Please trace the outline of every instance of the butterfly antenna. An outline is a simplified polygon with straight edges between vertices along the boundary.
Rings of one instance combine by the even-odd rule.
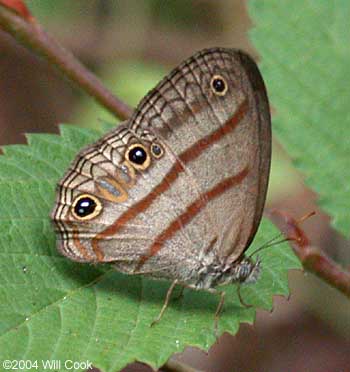
[[[249,257],[250,258],[257,253],[262,250],[270,247],[289,241],[291,241],[296,240],[292,237],[289,237],[281,239],[277,241],[276,240],[282,237],[284,233],[280,233],[265,243],[250,254]],[[296,221],[298,225],[299,224],[303,222],[307,219],[315,215],[316,213],[315,211],[311,211],[300,218]]]
[[[282,237],[283,233],[280,233],[267,242],[265,243],[250,254],[249,257],[250,258],[257,253],[262,250],[268,248],[282,243],[288,241],[295,240],[292,238],[285,238],[278,240],[276,240]]]

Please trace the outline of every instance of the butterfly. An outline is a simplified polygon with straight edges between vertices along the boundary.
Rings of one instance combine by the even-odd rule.
[[[268,184],[271,155],[271,128],[269,104],[262,77],[254,61],[245,53],[236,49],[214,48],[200,51],[180,64],[143,98],[130,118],[79,153],[58,185],[56,203],[51,215],[56,229],[58,251],[71,260],[92,263],[112,263],[117,270],[129,274],[138,274],[172,281],[158,321],[167,306],[172,291],[177,284],[184,286],[216,293],[218,286],[231,283],[247,283],[256,281],[260,271],[260,262],[244,255],[253,240],[261,220]],[[224,291],[215,315],[217,319],[224,302]]]

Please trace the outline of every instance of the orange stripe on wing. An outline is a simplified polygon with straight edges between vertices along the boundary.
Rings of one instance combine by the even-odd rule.
[[[73,230],[73,243],[75,247],[79,252],[84,259],[90,261],[93,259],[93,258],[86,247],[81,243],[78,230],[74,228],[72,228]]]
[[[221,195],[227,190],[241,183],[248,173],[248,166],[242,170],[242,171],[235,175],[227,178],[217,184],[216,186],[204,193],[196,200],[186,208],[185,212],[181,214],[178,218],[169,224],[168,227],[159,234],[152,245],[147,255],[142,256],[135,270],[136,272],[144,265],[147,260],[158,253],[162,248],[165,242],[174,236],[179,230],[185,226],[213,199]]]
[[[247,98],[240,105],[234,115],[222,126],[213,132],[195,143],[181,154],[179,156],[180,161],[176,161],[169,171],[162,180],[150,193],[137,203],[132,206],[117,219],[113,224],[97,235],[92,241],[92,246],[95,251],[101,250],[98,245],[100,240],[105,237],[114,235],[123,228],[125,224],[137,216],[141,212],[145,212],[157,197],[169,189],[179,176],[180,172],[184,171],[182,163],[187,164],[195,159],[209,147],[234,130],[238,123],[243,119],[249,108]]]

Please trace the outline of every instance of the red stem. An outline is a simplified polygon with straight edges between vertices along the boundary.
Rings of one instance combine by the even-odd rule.
[[[298,257],[306,270],[313,273],[326,282],[341,292],[350,299],[350,272],[336,263],[317,247],[310,245],[310,242],[305,233],[299,226],[299,222],[289,215],[280,211],[273,210],[268,213],[268,215],[273,222],[280,228],[284,235],[288,238],[295,253]]]

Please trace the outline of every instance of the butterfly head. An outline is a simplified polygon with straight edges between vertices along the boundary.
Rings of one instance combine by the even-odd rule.
[[[255,283],[258,279],[260,275],[261,269],[261,261],[258,257],[255,262],[249,257],[244,257],[241,261],[236,264],[234,269],[236,273],[238,282],[246,284],[253,283]]]
[[[220,274],[215,283],[215,285],[225,285],[233,283],[240,284],[244,284],[255,283],[259,279],[261,270],[261,261],[258,257],[255,261],[252,258],[243,256],[243,258],[233,263],[227,264],[220,269]]]

